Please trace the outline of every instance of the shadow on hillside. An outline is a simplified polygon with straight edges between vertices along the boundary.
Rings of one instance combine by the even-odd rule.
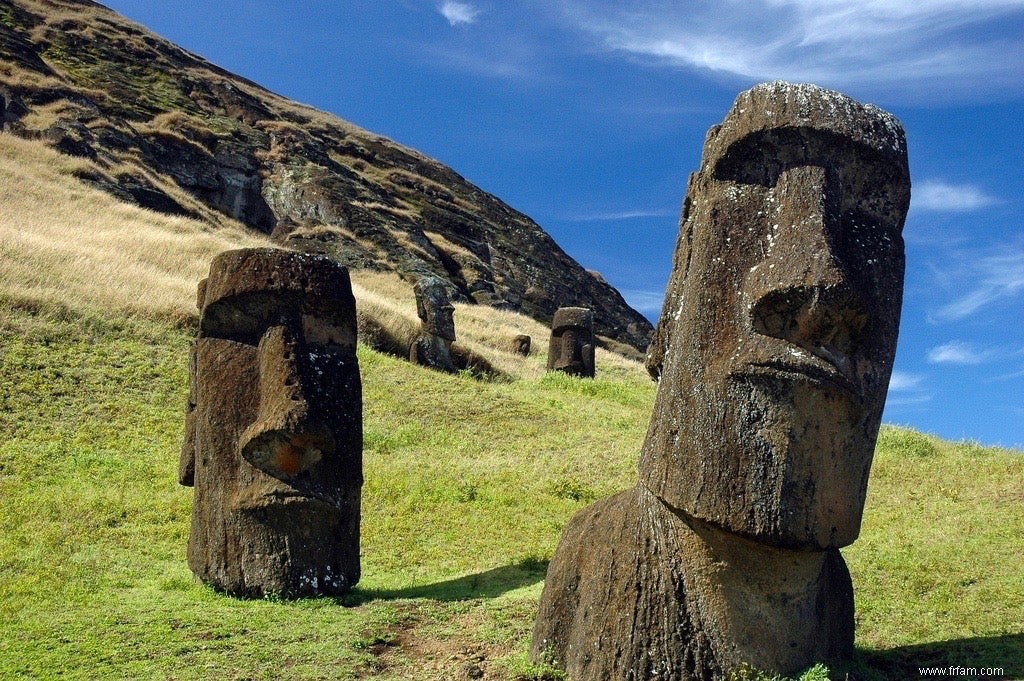
[[[925,678],[919,671],[923,668],[944,669],[948,676],[963,678],[1012,679],[1024,678],[1024,633],[997,636],[968,638],[899,647],[886,650],[859,650],[859,656],[869,671],[879,674],[879,679],[906,679]],[[977,676],[967,676],[965,671],[957,668],[973,668],[980,671]],[[993,669],[1002,669],[1002,675],[989,672],[983,676],[980,672]]]
[[[493,598],[513,590],[539,583],[544,579],[547,569],[548,561],[528,559],[515,564],[499,567],[482,572],[440,582],[397,589],[363,589],[358,587],[349,595],[343,598],[344,605],[350,606],[359,605],[372,600],[417,599],[421,598],[442,601],[455,601],[482,598]]]

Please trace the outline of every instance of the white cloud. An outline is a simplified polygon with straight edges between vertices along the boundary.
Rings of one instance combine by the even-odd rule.
[[[923,380],[923,376],[912,374],[902,371],[894,370],[891,375],[888,389],[891,392],[903,392],[915,390],[919,387]]]
[[[886,409],[905,407],[911,407],[924,404],[932,399],[932,395],[922,387],[925,376],[895,369],[891,374],[886,401]]]
[[[987,361],[992,353],[976,351],[970,344],[957,341],[953,341],[936,347],[929,351],[927,359],[930,363],[964,365],[976,365]]]
[[[651,315],[655,317],[660,314],[664,297],[664,291],[626,290],[619,290],[626,301],[631,307],[645,315]]]
[[[963,212],[984,208],[998,203],[997,199],[987,194],[980,188],[967,184],[953,184],[938,180],[927,180],[913,185],[911,209],[939,212]]]
[[[669,217],[674,214],[665,210],[626,210],[622,211],[615,211],[603,213],[591,213],[570,215],[566,219],[577,222],[623,221],[642,218]]]
[[[475,23],[481,11],[469,3],[459,2],[452,0],[448,0],[440,6],[439,11],[448,21],[452,26]]]
[[[955,321],[969,316],[990,305],[995,304],[1024,295],[1024,246],[1007,246],[998,254],[973,260],[961,256],[961,261],[966,263],[956,279],[974,283],[967,291],[939,309],[934,318],[938,321]]]
[[[625,5],[613,0],[562,0],[564,15],[578,28],[596,37],[606,49],[647,57],[675,66],[728,73],[745,79],[811,81],[830,87],[886,86],[893,91],[924,90],[942,98],[953,91],[986,88],[1016,91],[1024,82],[1024,62],[1006,56],[1024,52],[1024,35],[1004,28],[1008,23],[1024,19],[1024,0],[839,0],[752,0],[748,2],[703,0],[680,3],[675,0],[642,0]]]
[[[888,396],[885,403],[886,408],[906,407],[920,405],[931,401],[933,396],[929,394],[920,393],[907,396],[900,396],[896,397]]]

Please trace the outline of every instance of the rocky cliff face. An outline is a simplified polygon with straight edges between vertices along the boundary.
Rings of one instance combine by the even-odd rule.
[[[616,290],[575,262],[537,224],[436,161],[320,111],[291,102],[179,48],[89,0],[9,0],[0,5],[0,120],[6,132],[43,140],[63,152],[92,160],[92,169],[81,177],[120,197],[155,210],[200,218],[216,225],[233,218],[295,247],[327,253],[349,267],[394,270],[410,280],[429,272],[448,280],[465,301],[516,310],[547,323],[560,306],[586,306],[595,311],[595,332],[643,351],[651,337],[651,324],[627,305]]]

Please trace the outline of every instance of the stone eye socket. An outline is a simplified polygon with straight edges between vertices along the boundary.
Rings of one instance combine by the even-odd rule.
[[[336,347],[354,349],[356,344],[356,327],[354,315],[347,316],[335,310],[308,309],[299,297],[277,291],[273,295],[247,294],[215,301],[205,307],[202,314],[200,336],[219,338],[257,347],[267,329],[277,326],[284,326],[293,330],[305,345],[326,348]]]

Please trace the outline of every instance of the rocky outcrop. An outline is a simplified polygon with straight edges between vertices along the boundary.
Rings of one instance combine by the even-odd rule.
[[[233,218],[299,249],[324,253],[348,267],[395,270],[412,282],[424,275],[441,276],[457,293],[457,300],[516,310],[549,324],[558,307],[578,305],[594,309],[596,333],[644,351],[653,329],[608,283],[587,273],[532,220],[466,181],[452,170],[416,152],[329,115],[291,102],[210,64],[88,0],[14,0],[0,7],[0,112],[5,128],[20,135],[41,139],[64,152],[92,160],[95,169],[82,177],[124,199],[161,211],[192,216],[217,224]]]
[[[649,370],[661,379],[640,460],[638,487],[585,508],[570,523],[549,566],[532,645],[534,659],[551,659],[573,679],[659,679],[681,681],[721,679],[744,663],[787,676],[819,662],[839,661],[853,654],[853,586],[839,550],[858,537],[870,467],[895,351],[902,295],[904,260],[901,232],[909,202],[909,174],[904,130],[891,114],[815,86],[775,82],[741,93],[723,123],[708,131],[700,170],[690,178],[666,300],[648,360]]]

